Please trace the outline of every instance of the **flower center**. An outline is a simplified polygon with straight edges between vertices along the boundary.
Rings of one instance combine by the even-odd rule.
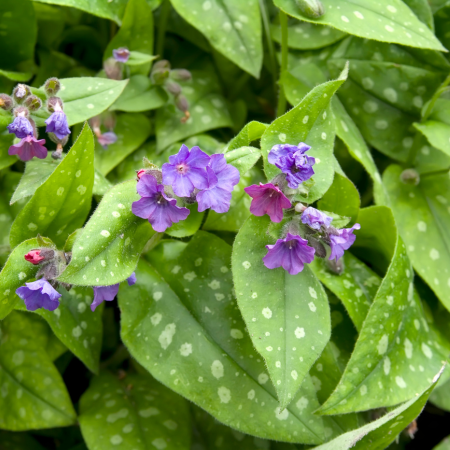
[[[162,205],[166,203],[167,201],[161,193],[159,193],[156,197],[157,204]]]
[[[183,174],[187,173],[189,168],[185,163],[181,163],[176,166],[176,169],[179,174]]]

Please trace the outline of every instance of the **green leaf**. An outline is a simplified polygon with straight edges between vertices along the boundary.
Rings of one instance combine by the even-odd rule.
[[[237,136],[235,137],[228,143],[224,153],[242,147],[249,146],[252,142],[260,139],[264,133],[268,125],[257,121],[252,121],[247,123]]]
[[[16,327],[8,330],[9,322],[18,319],[12,315],[2,323],[2,342],[0,346],[0,382],[2,394],[0,398],[0,427],[7,430],[20,431],[31,429],[49,428],[72,425],[76,422],[76,415],[69,396],[61,376],[42,346],[38,345],[39,338],[36,334],[29,339],[24,338],[22,330],[28,329],[30,324],[27,320],[28,314],[20,315],[19,320],[23,320],[21,330]]]
[[[4,447],[5,450],[25,450],[23,449],[32,450],[45,450],[45,448],[40,445],[39,442],[29,435],[24,433],[20,433],[5,431],[0,431],[0,441]]]
[[[447,437],[438,445],[433,448],[433,450],[449,450],[450,448],[450,438],[448,437]]]
[[[112,186],[112,183],[102,175],[99,171],[95,170],[94,171],[94,178],[93,195],[103,196]]]
[[[105,150],[97,141],[95,148],[95,166],[102,175],[106,175],[115,167],[127,156],[142,145],[151,133],[151,122],[145,115],[141,114],[122,114],[117,117],[117,122],[114,130],[118,138],[116,142],[110,145]]]
[[[430,397],[430,401],[435,405],[447,412],[450,411],[450,380],[440,380],[437,386],[434,390]],[[440,381],[446,381],[443,383]]]
[[[184,123],[180,121],[185,115],[180,111],[171,102],[158,110],[156,117],[156,127],[157,145],[158,151],[162,151],[167,147],[175,142],[182,141],[186,138],[210,130],[223,127],[232,127],[232,122],[226,106],[225,100],[221,94],[220,86],[218,80],[210,73],[202,71],[192,71],[192,80],[179,83],[182,87],[182,91],[189,103],[190,118]]]
[[[26,239],[33,237],[39,234],[51,237],[57,246],[62,246],[69,235],[76,229],[82,226],[91,208],[91,199],[94,180],[94,170],[93,166],[94,148],[93,136],[89,126],[85,125],[77,140],[66,156],[49,177],[36,191],[33,196],[16,218],[11,228],[10,238],[11,246],[14,247]]]
[[[232,165],[238,169],[241,175],[244,175],[254,166],[261,156],[260,150],[254,147],[242,147],[226,152],[225,157],[227,163]]]
[[[0,68],[0,75],[5,77],[13,81],[24,82],[28,81],[33,77],[33,73],[29,72],[18,72],[1,70]]]
[[[450,125],[437,121],[429,120],[425,122],[420,124],[415,122],[414,127],[418,130],[428,139],[429,143],[438,149],[450,156]]]
[[[400,0],[392,0],[388,4],[374,0],[355,0],[351,2],[344,0],[321,0],[326,13],[317,19],[313,19],[302,15],[296,3],[289,0],[274,0],[275,5],[291,16],[300,20],[330,26],[347,33],[363,38],[433,50],[445,51],[445,49],[430,30],[418,19],[405,3]]]
[[[44,309],[39,309],[34,312],[42,317],[50,326],[52,330],[64,345],[88,367],[92,372],[97,373],[98,371],[102,338],[102,332],[101,307],[93,313],[89,307],[93,301],[93,292],[92,288],[74,287],[68,292],[63,288],[59,288],[59,291],[62,295],[59,306],[55,311],[51,312]],[[19,302],[16,308],[25,311],[25,303]]]
[[[409,7],[412,11],[418,18],[422,22],[427,25],[430,30],[434,31],[434,23],[432,10],[430,5],[427,0],[403,0]]]
[[[414,289],[412,267],[406,252],[405,246],[399,236],[391,264],[380,286],[361,329],[353,354],[336,389],[320,409],[321,414],[346,413],[396,405],[412,398],[416,392],[426,389],[446,358],[449,345],[444,343],[436,331],[427,324],[419,298]]]
[[[176,11],[190,24],[201,32],[215,49],[248,73],[258,78],[261,70],[263,55],[261,22],[258,0],[248,0],[244,3],[237,0],[229,0],[225,3],[220,0],[191,0],[187,2],[183,0],[172,0],[172,4]]]
[[[266,244],[272,243],[267,233],[270,222],[269,218],[251,216],[245,223],[236,237],[233,249],[232,264],[233,276],[239,308],[245,321],[255,347],[265,360],[269,373],[277,392],[281,408],[285,408],[295,396],[304,378],[330,338],[330,315],[327,297],[320,284],[306,265],[300,274],[293,276],[281,268],[272,270],[265,267],[262,260],[267,253]]]
[[[205,212],[198,212],[198,207],[197,203],[192,205],[185,205],[190,211],[190,213],[186,220],[181,221],[172,225],[169,229],[166,230],[166,234],[170,235],[170,236],[179,238],[191,236],[195,234],[201,226]]]
[[[132,76],[122,94],[110,108],[110,110],[116,110],[130,112],[141,112],[156,109],[162,107],[168,100],[168,96],[164,89],[158,86],[152,85],[150,79],[146,76],[137,74]]]
[[[115,102],[127,85],[128,80],[117,81],[105,78],[77,77],[79,78],[72,78],[60,79],[61,85],[61,90],[58,94],[64,102],[64,111],[67,116],[69,126],[80,123],[100,114]],[[38,126],[44,126],[49,113],[41,109],[38,113],[32,116]],[[33,89],[35,94],[43,93],[42,87],[38,90]]]
[[[134,270],[142,249],[155,232],[147,220],[141,219],[134,215],[131,210],[131,203],[139,199],[136,189],[136,180],[130,181],[116,185],[103,197],[98,207],[85,226],[74,244],[71,262],[57,280],[67,283],[84,286],[97,285],[111,285],[122,281],[129,277]]]
[[[210,413],[221,422],[237,430],[264,438],[295,442],[313,443],[322,441],[324,434],[323,423],[311,413],[319,406],[311,380],[308,376],[288,409],[281,411],[263,361],[254,348],[234,299],[230,268],[231,248],[222,240],[208,233],[198,232],[188,244],[163,242],[146,256],[158,267],[161,275],[143,261],[137,268],[137,284],[131,287],[122,285],[119,292],[119,303],[122,313],[122,339],[134,358],[157,378],[173,390],[189,399]]]
[[[450,262],[450,239],[448,223],[448,205],[450,201],[450,181],[447,174],[423,176],[418,186],[405,184],[399,179],[403,169],[399,166],[393,165],[384,172],[383,179],[390,196],[393,211],[399,231],[407,246],[409,256],[415,269],[435,293],[447,309],[450,310],[450,300],[448,294],[449,280],[448,269]]]
[[[131,51],[129,57],[129,58],[125,64],[128,66],[140,66],[144,64],[148,64],[159,57],[140,52],[135,51]],[[144,70],[147,72],[146,68]]]
[[[8,260],[0,273],[0,320],[4,319],[13,309],[15,305],[19,300],[19,297],[15,294],[15,290],[31,279],[35,277],[39,267],[31,264],[24,259],[24,255],[29,251],[41,247],[36,238],[25,241],[16,247],[9,256]],[[45,240],[46,246],[53,247],[51,240]]]
[[[189,450],[191,434],[188,405],[186,401],[154,380],[151,376],[142,374],[129,374],[122,380],[108,372],[103,372],[101,375],[93,378],[89,388],[83,395],[80,401],[80,415],[79,420],[83,436],[89,448],[114,448],[111,446],[119,446],[123,448],[141,450],[154,449],[181,450]]]
[[[405,428],[420,414],[426,403],[428,398],[439,378],[440,372],[428,383],[429,388],[415,395],[412,399],[393,410],[387,413],[382,417],[362,427],[344,434],[333,440],[320,446],[314,448],[314,450],[347,450],[351,449],[360,450],[382,450],[388,447]]]
[[[17,161],[17,157],[8,155],[8,151],[9,147],[13,144],[14,136],[6,134],[0,134],[0,170],[9,167]],[[5,127],[11,120],[11,118],[8,114],[7,120],[5,123]]]

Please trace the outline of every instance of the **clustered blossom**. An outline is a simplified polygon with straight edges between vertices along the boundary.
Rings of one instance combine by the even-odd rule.
[[[268,269],[282,268],[292,275],[298,274],[304,269],[304,265],[312,262],[315,256],[324,257],[328,254],[325,247],[329,248],[329,260],[338,261],[354,242],[356,238],[352,231],[360,229],[360,225],[356,224],[351,228],[337,229],[331,225],[333,219],[324,213],[312,207],[307,207],[298,202],[294,207],[295,196],[302,183],[309,180],[314,174],[313,166],[315,162],[315,158],[305,154],[312,148],[302,142],[297,145],[285,144],[275,145],[268,154],[268,162],[280,169],[281,173],[268,183],[249,186],[243,190],[252,198],[250,212],[256,216],[263,216],[267,214],[272,222],[281,223],[285,218],[290,219],[285,226],[280,237],[274,245],[267,245],[268,252],[263,259],[264,264]],[[295,215],[298,211],[302,216]]]
[[[173,224],[186,219],[191,212],[187,207],[177,206],[176,196],[180,198],[179,202],[190,203],[198,202],[198,211],[202,212],[209,208],[218,213],[225,213],[230,209],[231,194],[240,177],[239,171],[227,163],[223,154],[208,155],[198,147],[193,147],[190,151],[184,143],[178,153],[169,157],[169,162],[162,165],[161,171],[155,166],[151,169],[142,169],[137,172],[138,177],[137,192],[142,198],[132,204],[132,212],[137,216],[148,220],[155,231],[163,232]]]
[[[28,118],[23,116],[17,116],[12,123],[7,126],[9,133],[14,133],[18,139],[22,139],[28,136],[33,136],[34,131],[32,126]]]

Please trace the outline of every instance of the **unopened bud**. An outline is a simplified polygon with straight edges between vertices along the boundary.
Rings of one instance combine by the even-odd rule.
[[[39,110],[42,106],[42,102],[40,98],[35,95],[30,95],[25,99],[24,106],[26,106],[30,112],[34,112]]]
[[[303,15],[311,19],[315,19],[321,17],[325,12],[324,7],[320,0],[295,0],[298,7]]]
[[[23,84],[19,84],[14,88],[13,93],[13,97],[16,101],[18,103],[22,103],[25,99],[31,93],[29,87]]]
[[[178,83],[171,81],[167,81],[165,86],[170,93],[175,96],[176,96],[180,95],[182,91],[181,87]]]
[[[401,181],[406,184],[414,185],[415,186],[419,184],[420,180],[420,176],[418,172],[414,169],[405,169],[400,176]]]
[[[181,111],[185,113],[186,112],[189,110],[189,104],[185,96],[181,94],[175,99],[175,104],[177,108]]]
[[[185,69],[175,69],[170,71],[170,76],[173,80],[180,81],[187,81],[191,80],[192,77],[191,72]]]
[[[120,80],[123,78],[122,75],[122,67],[120,63],[113,58],[108,58],[104,63],[103,65],[105,72],[106,75],[109,79]]]
[[[60,81],[57,78],[53,77],[54,78],[50,78],[45,82],[44,87],[44,91],[46,92],[47,96],[55,96],[59,91],[61,87]]]
[[[52,113],[56,111],[62,111],[63,109],[63,104],[62,100],[58,97],[49,97],[47,101],[47,108],[50,113]]]
[[[125,47],[121,47],[117,49],[114,49],[113,52],[113,56],[115,60],[121,63],[126,63],[128,60],[130,56],[130,51]]]
[[[169,61],[165,60],[161,60],[154,64],[151,73],[151,79],[153,83],[153,84],[162,85],[170,75],[170,65]]]
[[[146,169],[141,169],[137,171],[137,180],[139,181],[142,176],[145,175],[149,175],[154,177],[159,184],[163,183],[162,182],[162,172],[160,169],[156,168],[148,168]]]
[[[25,260],[33,264],[33,265],[37,265],[41,262],[44,261],[44,257],[40,255],[40,250],[32,250],[25,254],[24,256]]]
[[[314,237],[309,235],[307,238],[309,246],[310,246],[315,249],[315,255],[321,258],[325,258],[327,253],[325,248],[324,246],[318,239]]]
[[[327,266],[330,271],[338,275],[342,274],[345,268],[344,263],[342,258],[341,258],[336,261],[335,259],[326,261]]]
[[[306,206],[301,203],[297,203],[295,206],[295,211],[298,213],[303,213],[307,208]]]
[[[24,106],[16,106],[18,107],[14,108],[13,113],[14,117],[18,117],[20,116],[28,118],[29,116],[29,109]]]
[[[7,111],[11,110],[14,105],[14,101],[13,100],[9,95],[5,94],[0,94],[0,108],[1,108],[6,111]]]

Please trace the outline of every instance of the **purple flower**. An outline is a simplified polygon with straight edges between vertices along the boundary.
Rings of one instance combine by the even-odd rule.
[[[107,286],[93,286],[94,294],[94,299],[90,307],[93,313],[97,307],[104,301],[112,301],[116,296],[118,292],[119,288],[119,283],[113,285]],[[131,276],[127,278],[127,281],[130,286],[134,285],[136,282],[136,276],[134,271]]]
[[[198,202],[198,211],[201,212],[209,208],[219,213],[225,213],[230,209],[231,193],[235,185],[239,183],[240,177],[239,171],[231,165],[227,164],[223,154],[213,154],[211,158],[209,165],[206,169],[207,173],[207,179],[208,187],[197,194],[196,198]]]
[[[37,140],[34,136],[30,136],[30,135],[22,139],[20,143],[10,146],[8,152],[9,155],[18,155],[21,160],[26,162],[30,160],[35,156],[40,159],[45,159],[47,155],[47,150],[44,146],[45,142],[45,139]]]
[[[142,175],[137,184],[137,192],[142,198],[132,204],[132,212],[137,216],[148,220],[155,231],[163,232],[173,224],[186,219],[190,212],[187,208],[181,208],[176,205],[176,200],[168,197],[164,194],[164,185],[158,184],[156,179],[151,174]]]
[[[7,126],[9,133],[15,133],[16,137],[22,139],[28,136],[33,136],[33,128],[29,120],[25,117],[21,116],[17,116],[12,123]]]
[[[354,242],[356,237],[353,233],[354,230],[359,230],[361,225],[357,223],[351,228],[347,228],[336,230],[334,232],[338,234],[330,234],[330,240],[331,254],[329,260],[335,259],[336,261],[342,257],[344,253],[344,251],[349,249]]]
[[[64,139],[67,135],[71,133],[68,124],[66,114],[62,111],[55,111],[45,122],[47,126],[46,131],[47,133],[51,132],[55,134],[58,139],[60,140]]]
[[[113,56],[115,60],[122,63],[126,63],[128,60],[130,55],[130,51],[126,48],[125,47],[121,47],[117,49],[114,49],[113,52]]]
[[[29,283],[17,289],[16,293],[20,298],[24,300],[26,307],[28,311],[34,311],[40,308],[44,308],[50,311],[54,311],[59,305],[59,299],[62,295],[56,291],[46,279],[40,279],[36,281]]]
[[[308,241],[298,236],[287,233],[286,239],[278,239],[274,245],[266,245],[266,248],[269,250],[267,254],[263,259],[264,264],[267,268],[272,269],[282,267],[292,275],[297,274],[303,270],[305,263],[310,263],[313,261],[315,252],[314,248],[308,246]]]
[[[169,162],[162,165],[163,183],[167,185],[171,185],[176,195],[182,197],[189,197],[195,188],[202,190],[208,188],[208,180],[205,168],[210,163],[210,157],[197,146],[193,147],[190,152],[187,146],[183,144],[178,154],[169,157]]]
[[[309,150],[311,147],[303,143],[301,143],[297,146],[286,144],[274,146],[269,153],[268,158],[269,163],[273,164],[286,174],[286,179],[290,188],[295,189],[303,182],[309,180],[314,173],[312,167],[315,163],[315,158],[305,155],[305,152]]]
[[[101,146],[105,149],[107,149],[108,145],[114,144],[117,140],[117,136],[114,132],[110,131],[103,134],[100,134],[97,138],[97,139]]]
[[[283,218],[283,209],[287,209],[292,207],[292,204],[279,188],[270,183],[266,184],[259,183],[261,185],[253,185],[246,188],[243,190],[253,199],[250,208],[250,212],[256,216],[263,216],[264,214],[268,214],[272,222],[281,222]]]
[[[302,212],[301,220],[303,223],[316,230],[320,230],[322,226],[329,227],[333,219],[320,211],[312,207],[308,207]]]

